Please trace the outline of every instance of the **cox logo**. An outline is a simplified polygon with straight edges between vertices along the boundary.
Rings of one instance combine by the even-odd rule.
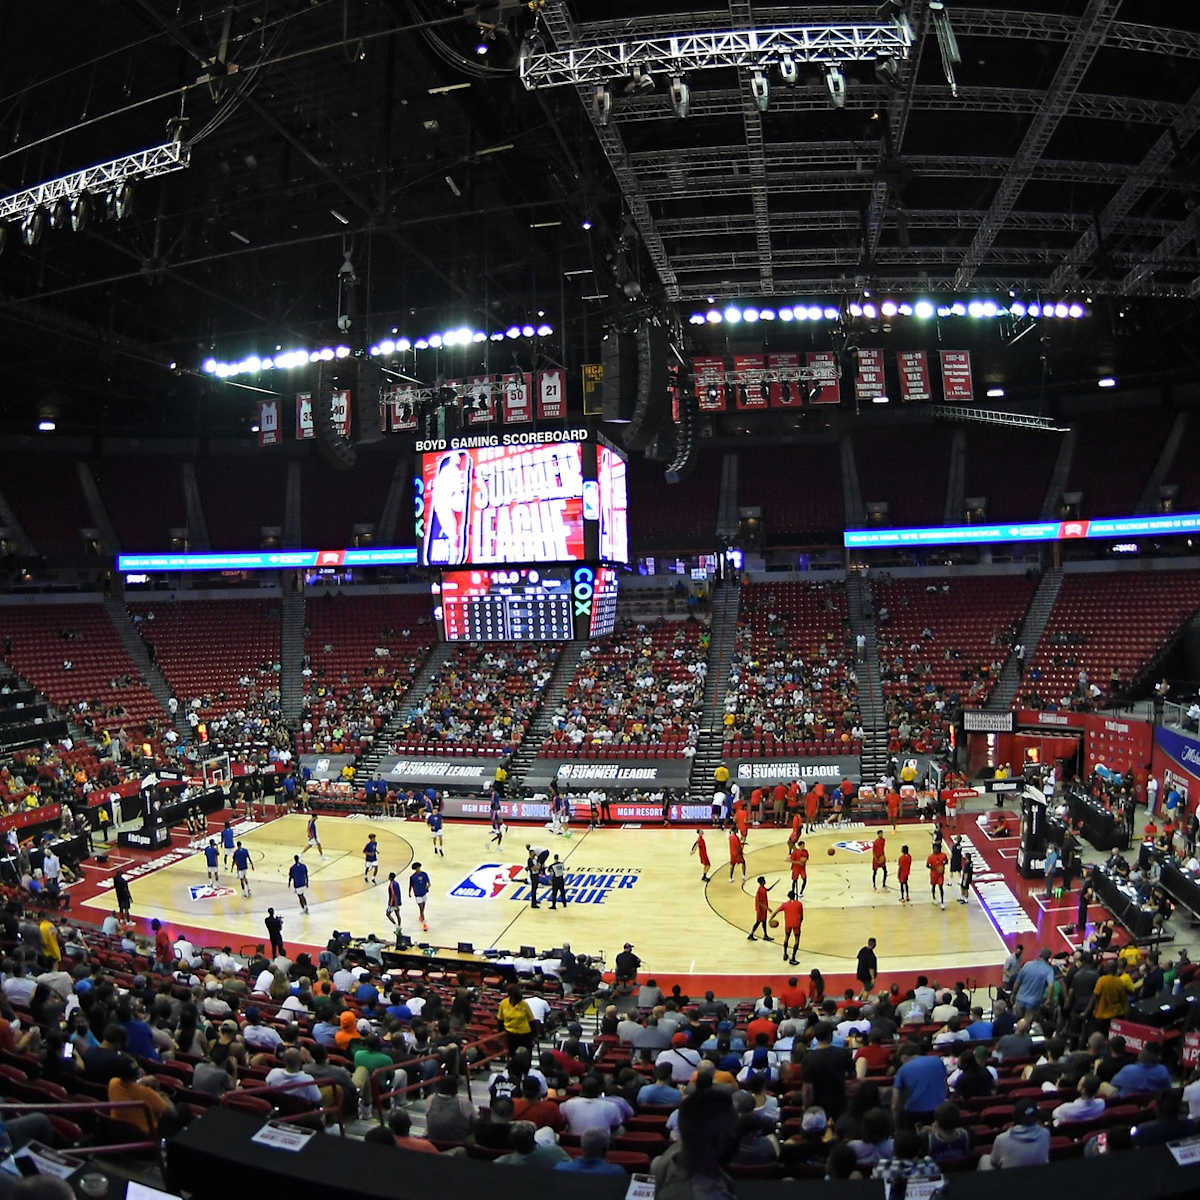
[[[593,604],[595,573],[591,567],[582,566],[575,569],[572,581],[572,593],[574,600],[574,612],[576,616],[590,616]]]

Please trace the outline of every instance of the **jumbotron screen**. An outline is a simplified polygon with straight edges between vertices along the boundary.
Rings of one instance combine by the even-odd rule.
[[[441,572],[440,585],[434,585],[435,594],[440,592],[440,608],[435,606],[446,640],[476,642],[585,640],[612,632],[615,619],[618,582],[614,568],[581,564],[577,566],[526,566]]]
[[[426,565],[452,567],[474,565],[580,561],[585,558],[583,448],[577,441],[549,444],[452,448],[422,455],[422,562]]]
[[[597,555],[601,561],[625,563],[629,562],[628,535],[627,464],[624,458],[609,446],[600,444],[597,449],[597,477],[599,496],[599,541]]]

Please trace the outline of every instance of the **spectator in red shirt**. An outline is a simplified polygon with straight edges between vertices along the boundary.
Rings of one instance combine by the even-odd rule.
[[[861,1079],[869,1075],[877,1075],[885,1073],[892,1059],[893,1047],[890,1043],[885,1042],[881,1033],[874,1032],[869,1035],[867,1043],[859,1048],[854,1056],[854,1067],[857,1078]]]
[[[783,1005],[788,1008],[802,1008],[806,1006],[808,1001],[807,993],[799,986],[798,977],[790,977],[787,986],[781,991],[780,1000]]]
[[[542,1099],[540,1085],[536,1078],[527,1075],[522,1086],[522,1097],[514,1101],[513,1119],[531,1122],[538,1128],[548,1127],[556,1132],[562,1131],[567,1126],[559,1104],[549,1099]]]
[[[759,1034],[765,1034],[768,1038],[769,1045],[773,1045],[777,1037],[777,1026],[774,1020],[764,1014],[749,1023],[746,1030],[746,1040],[748,1045],[753,1045]]]
[[[166,927],[161,924],[159,920],[153,919],[151,925],[154,932],[155,956],[159,963],[168,966],[175,961],[172,939]]]

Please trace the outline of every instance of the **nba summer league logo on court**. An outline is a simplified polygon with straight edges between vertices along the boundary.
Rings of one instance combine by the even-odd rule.
[[[449,892],[450,897],[477,900],[504,900],[527,902],[531,898],[524,865],[488,863],[476,868]],[[603,904],[614,891],[634,888],[641,871],[635,868],[587,867],[568,872],[564,877],[567,902],[579,904]],[[543,874],[539,883],[539,894],[549,899],[549,877]]]
[[[847,840],[833,843],[835,849],[844,850],[853,853],[864,854],[871,850],[871,843],[863,840]]]

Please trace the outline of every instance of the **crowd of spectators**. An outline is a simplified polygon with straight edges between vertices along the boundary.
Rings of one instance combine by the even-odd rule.
[[[428,744],[482,749],[511,748],[518,745],[541,699],[542,690],[549,679],[560,647],[535,643],[496,645],[456,645],[428,689],[404,716],[395,737],[397,752],[411,752],[411,748]]]
[[[651,746],[664,757],[689,757],[694,754],[702,717],[710,630],[691,616],[686,621],[661,620],[652,625],[641,622],[625,626],[609,637],[592,642],[581,652],[579,665],[552,720],[552,731],[542,747],[543,754],[586,753],[590,748],[611,756]]]

